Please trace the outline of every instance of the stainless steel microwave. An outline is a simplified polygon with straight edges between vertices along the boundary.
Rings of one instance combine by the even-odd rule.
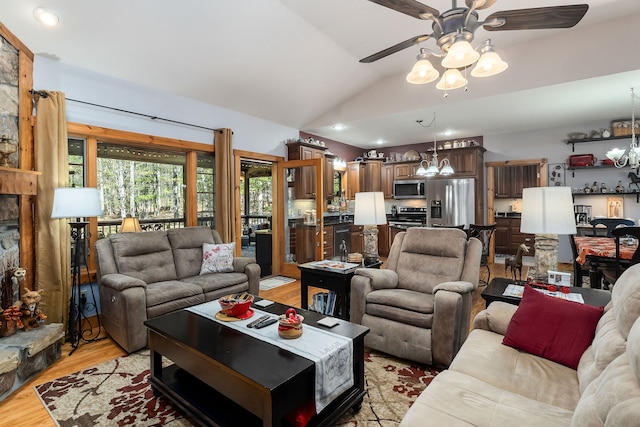
[[[425,193],[425,180],[421,179],[408,179],[404,180],[395,180],[393,185],[394,185],[393,191],[394,199],[403,199],[422,198],[426,198]]]

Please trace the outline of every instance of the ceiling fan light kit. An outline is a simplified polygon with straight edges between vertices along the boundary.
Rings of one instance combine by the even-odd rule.
[[[472,46],[476,30],[481,26],[487,31],[524,30],[529,29],[568,28],[575,26],[587,12],[588,8],[587,4],[521,9],[496,12],[487,17],[484,21],[480,21],[477,11],[491,7],[497,0],[465,0],[466,7],[457,7],[457,0],[452,0],[452,8],[441,13],[437,10],[414,0],[368,0],[417,19],[433,21],[432,27],[433,33],[416,36],[360,60],[364,63],[370,63],[409,47],[433,38],[442,53],[434,53],[422,48],[416,62],[406,79],[411,84],[424,84],[437,80],[439,73],[428,60],[429,54],[443,58],[440,65],[446,69],[436,87],[445,91],[467,86],[467,80],[459,71],[476,64],[470,75],[476,77],[487,77],[499,74],[507,69],[508,65],[496,52],[490,40],[485,40],[476,50]]]

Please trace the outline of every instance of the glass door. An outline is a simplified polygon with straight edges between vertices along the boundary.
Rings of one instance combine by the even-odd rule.
[[[323,176],[323,159],[310,159],[308,160],[295,160],[278,164],[278,179],[282,184],[282,220],[280,228],[283,232],[283,239],[280,246],[281,258],[280,272],[285,276],[300,278],[300,272],[296,265],[323,259],[323,239],[319,238],[323,233],[323,188],[322,190],[323,180],[318,178]]]

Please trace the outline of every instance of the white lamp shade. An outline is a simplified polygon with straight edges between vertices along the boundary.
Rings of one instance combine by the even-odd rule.
[[[462,74],[456,67],[452,69],[448,69],[443,73],[442,77],[438,83],[437,82],[436,88],[440,90],[451,90],[463,87],[467,85],[467,81]]]
[[[613,161],[617,161],[619,159],[624,155],[625,151],[624,149],[617,148],[613,148],[606,153],[606,157]]]
[[[500,73],[504,71],[508,68],[508,64],[494,51],[488,51],[483,53],[471,73],[472,76],[477,77],[487,77],[495,75]]]
[[[475,51],[469,42],[465,40],[458,40],[449,49],[447,54],[440,64],[446,68],[461,68],[472,64],[477,61],[480,55],[477,51]]]
[[[51,218],[76,218],[101,216],[102,212],[99,195],[97,188],[74,187],[72,188],[61,188],[55,189],[52,213]]]
[[[576,229],[572,196],[570,187],[533,187],[523,189],[521,224],[520,230],[524,233],[539,234],[576,234]]]
[[[410,72],[406,78],[407,82],[414,84],[424,84],[429,83],[435,80],[439,77],[439,73],[433,66],[431,62],[427,59],[422,59],[417,61]]]
[[[385,224],[387,223],[384,200],[384,193],[380,192],[360,192],[355,195],[354,225],[372,225]]]

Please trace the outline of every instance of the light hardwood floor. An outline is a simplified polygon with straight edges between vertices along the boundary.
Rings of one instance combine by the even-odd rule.
[[[73,354],[69,356],[71,348],[67,342],[63,345],[61,358],[2,402],[0,406],[0,424],[8,426],[25,426],[54,427],[55,425],[41,403],[34,390],[34,386],[124,355],[124,351],[109,338],[87,344],[81,344]],[[287,305],[296,307],[300,306],[300,282],[296,281],[267,291],[261,291],[260,296]],[[484,300],[479,296],[483,288],[479,288],[474,295],[474,308],[472,316],[485,307]],[[491,266],[491,277],[505,277],[504,270],[504,265],[496,264]],[[486,269],[482,268],[481,277],[486,277]],[[309,295],[315,294],[315,289],[310,289]]]

